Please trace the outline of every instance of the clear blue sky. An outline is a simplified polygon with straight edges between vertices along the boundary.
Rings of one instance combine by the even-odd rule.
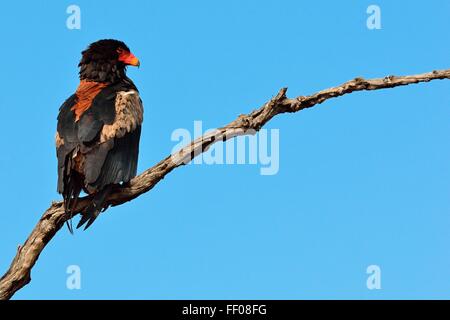
[[[150,192],[130,203],[106,211],[88,231],[70,235],[66,228],[60,231],[41,256],[33,270],[31,284],[16,294],[15,298],[97,299],[188,299],[421,298],[450,298],[450,94],[450,80],[380,91],[351,94],[297,114],[284,115],[272,120],[267,128],[280,129],[280,165],[278,175],[260,176],[260,165],[189,165],[173,172]],[[79,54],[89,43],[102,38],[117,38],[126,42],[141,62],[141,69],[130,69],[128,73],[138,86],[146,108],[139,165],[140,172],[156,163],[172,150],[171,133],[177,128],[193,129],[194,120],[202,120],[205,128],[218,127],[261,105],[283,86],[289,86],[289,96],[310,94],[358,76],[379,77],[391,74],[412,74],[450,67],[450,2],[443,0],[424,3],[404,1],[132,1],[8,1],[1,4],[0,23],[2,58],[0,108],[2,116],[0,272],[6,271],[19,243],[23,242],[51,201],[61,197],[55,192],[57,176],[54,137],[58,107],[76,89]],[[81,269],[82,290],[66,289],[66,267],[77,264]],[[81,30],[66,29],[66,9],[71,3],[81,7]],[[373,3],[381,7],[382,30],[368,30],[366,8]],[[377,264],[381,269],[381,290],[368,290],[366,267]]]

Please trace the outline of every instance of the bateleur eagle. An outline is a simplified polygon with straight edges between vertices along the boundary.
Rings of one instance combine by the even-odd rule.
[[[114,185],[128,182],[136,176],[141,128],[143,117],[143,107],[138,90],[132,81],[126,75],[126,66],[139,66],[140,62],[123,42],[109,39],[93,42],[82,54],[79,74],[80,82],[76,92],[65,101],[60,108],[57,125],[56,144],[58,163],[58,192],[63,195],[65,210],[71,219],[81,191],[91,195],[91,203],[81,214],[82,216],[77,229],[86,223],[85,230],[89,227],[103,210],[107,208],[106,200]],[[73,228],[68,224],[71,233]]]

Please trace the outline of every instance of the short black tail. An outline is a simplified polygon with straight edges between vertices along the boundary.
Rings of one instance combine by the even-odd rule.
[[[107,206],[105,206],[107,196],[108,196],[112,189],[112,185],[108,185],[98,192],[93,194],[93,198],[91,203],[81,214],[82,217],[77,226],[77,229],[83,226],[87,221],[87,223],[84,229],[85,230],[94,222],[101,212],[107,209]]]
[[[74,172],[68,176],[66,181],[65,188],[63,195],[64,199],[65,214],[69,216],[66,223],[69,230],[73,235],[72,219],[74,212],[76,208],[79,196],[82,189],[82,183],[80,177]]]

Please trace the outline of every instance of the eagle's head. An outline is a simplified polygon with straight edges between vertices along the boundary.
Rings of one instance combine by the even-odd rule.
[[[138,66],[139,68],[140,62],[131,52],[127,45],[121,41],[110,39],[104,39],[90,44],[87,49],[82,52],[82,57],[79,64],[80,70],[79,72],[80,80],[84,80],[100,82],[106,82],[113,83],[121,79],[127,78],[125,74],[127,65]]]

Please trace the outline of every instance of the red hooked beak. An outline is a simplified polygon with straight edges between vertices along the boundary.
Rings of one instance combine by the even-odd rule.
[[[140,62],[137,57],[134,56],[131,52],[123,51],[119,51],[119,56],[118,60],[122,62],[127,65],[137,66],[138,67],[140,66]]]

